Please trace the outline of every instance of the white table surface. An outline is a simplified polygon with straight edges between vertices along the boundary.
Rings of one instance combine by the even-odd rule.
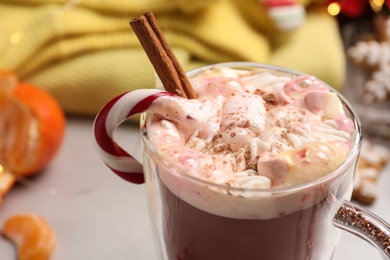
[[[156,259],[149,222],[147,204],[144,185],[136,185],[127,183],[108,170],[102,163],[94,149],[92,141],[92,119],[69,118],[65,139],[60,151],[47,169],[38,176],[32,179],[33,186],[18,184],[5,196],[3,204],[0,208],[0,225],[2,226],[6,218],[14,214],[25,212],[41,213],[56,231],[58,242],[57,248],[53,260],[82,260],[86,259],[103,260],[113,259],[148,260]],[[367,260],[382,259],[380,255],[367,243],[347,233],[343,233],[340,243],[335,255],[334,260]],[[390,209],[388,201],[390,197],[390,171],[386,170],[381,176],[380,191],[379,199],[369,209],[390,223]],[[126,148],[131,149],[139,147],[138,129],[129,125],[120,128],[117,132],[117,141]],[[4,238],[0,236],[0,260],[16,260],[16,252],[14,246]]]

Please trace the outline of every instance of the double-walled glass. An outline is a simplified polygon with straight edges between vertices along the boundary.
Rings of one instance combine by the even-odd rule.
[[[346,115],[354,122],[355,132],[350,141],[351,149],[345,161],[338,169],[319,179],[297,186],[273,189],[256,189],[236,188],[218,185],[188,175],[180,166],[168,164],[156,151],[156,147],[150,137],[153,130],[149,125],[154,114],[146,113],[141,116],[141,132],[144,146],[143,161],[144,172],[147,188],[151,219],[159,260],[187,260],[243,259],[247,260],[256,259],[278,260],[283,259],[299,260],[304,259],[331,259],[339,239],[341,229],[337,228],[333,224],[335,214],[345,200],[349,200],[352,194],[354,173],[361,144],[361,132],[358,119],[344,98],[338,94],[343,104]],[[259,68],[270,70],[277,74],[300,75],[292,71],[253,63],[226,63],[212,66],[225,66],[248,70]],[[190,78],[200,72],[202,68],[187,73]]]

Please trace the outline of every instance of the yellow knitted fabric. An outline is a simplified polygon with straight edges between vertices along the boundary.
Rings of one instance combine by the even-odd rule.
[[[153,11],[164,34],[185,70],[216,62],[241,61],[253,61],[278,65],[312,74],[339,89],[342,85],[344,80],[344,58],[337,25],[334,19],[324,12],[313,11],[309,8],[306,23],[294,32],[285,33],[278,30],[258,0],[131,0],[75,0],[71,1],[59,0],[3,0],[0,4],[0,55],[0,67],[12,70],[21,78],[49,91],[57,98],[67,113],[82,115],[95,115],[103,105],[115,96],[123,92],[138,88],[153,88],[155,84],[153,69],[130,26],[128,21],[147,10]],[[310,0],[302,0],[304,5],[309,5]]]

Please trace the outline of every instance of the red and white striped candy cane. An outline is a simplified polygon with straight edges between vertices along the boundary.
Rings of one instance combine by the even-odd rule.
[[[96,117],[93,128],[95,147],[103,162],[115,173],[127,181],[138,184],[144,183],[144,178],[142,164],[117,144],[113,139],[113,135],[118,126],[127,119],[136,114],[146,112],[155,99],[164,96],[175,96],[171,93],[155,89],[142,89],[124,93],[118,96],[113,99],[103,107]]]

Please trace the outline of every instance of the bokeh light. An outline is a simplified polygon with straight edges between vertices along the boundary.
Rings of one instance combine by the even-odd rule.
[[[341,9],[340,4],[337,2],[333,2],[328,5],[327,10],[330,15],[335,16],[339,14]],[[377,0],[380,1],[382,0]]]
[[[375,13],[377,13],[381,11],[384,3],[384,0],[370,0],[369,2],[372,9]]]

